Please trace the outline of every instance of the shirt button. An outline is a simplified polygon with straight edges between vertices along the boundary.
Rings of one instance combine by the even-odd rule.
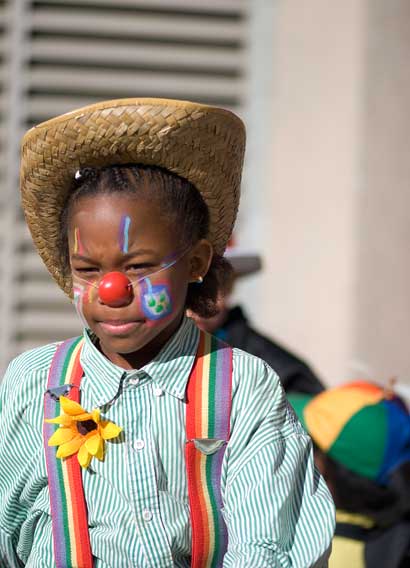
[[[154,390],[154,394],[157,398],[158,397],[162,396],[164,392],[161,388],[157,387],[155,387]]]
[[[143,520],[147,522],[151,521],[153,516],[152,512],[148,509],[145,509],[143,512],[142,517],[143,515]]]
[[[131,378],[129,381],[130,384],[132,385],[137,386],[139,382],[139,378],[137,377],[135,378]]]
[[[145,447],[145,443],[144,440],[140,439],[139,439],[134,442],[134,448],[139,451],[143,449]]]

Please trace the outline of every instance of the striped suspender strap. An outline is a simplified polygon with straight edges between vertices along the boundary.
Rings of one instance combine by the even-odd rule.
[[[222,461],[229,436],[230,420],[232,368],[232,349],[209,334],[201,332],[198,350],[188,383],[186,425],[187,442],[185,451],[192,530],[192,568],[218,567],[222,564],[227,545],[227,530],[221,513],[222,503],[220,485]],[[88,528],[87,513],[80,466],[76,454],[62,460],[56,458],[56,448],[47,446],[48,440],[54,432],[54,424],[44,423],[43,432],[50,496],[54,549],[56,568],[92,568],[93,564]],[[51,364],[44,404],[45,418],[54,418],[60,414],[59,396],[63,395],[79,403],[79,389],[83,372],[79,360],[83,342],[82,338],[74,338],[64,342],[58,347]]]
[[[56,448],[48,446],[47,442],[55,430],[55,425],[44,422],[43,433],[50,497],[54,551],[55,559],[57,568],[92,568],[93,564],[88,528],[86,503],[83,489],[81,469],[76,454],[62,460],[56,458]],[[63,395],[75,401],[80,403],[80,384],[83,373],[80,362],[80,355],[83,342],[83,338],[79,337],[64,342],[58,347],[53,359],[49,372],[47,389],[44,400],[44,412],[45,418],[54,418],[60,414],[59,396]]]
[[[227,548],[227,530],[221,513],[222,503],[220,483],[222,462],[230,431],[230,424],[232,369],[232,349],[211,335],[201,332],[197,356],[189,379],[187,391],[186,426],[187,442],[185,451],[192,530],[192,568],[214,568],[222,566],[223,558]]]

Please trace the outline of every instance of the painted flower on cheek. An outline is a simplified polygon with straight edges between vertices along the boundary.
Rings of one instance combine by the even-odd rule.
[[[59,428],[53,434],[48,441],[48,446],[59,446],[56,454],[57,458],[65,458],[77,453],[79,463],[84,468],[88,467],[93,457],[101,461],[104,459],[105,441],[117,437],[122,430],[122,428],[107,420],[101,420],[100,411],[96,408],[90,413],[86,412],[79,403],[73,401],[64,396],[60,396],[61,413],[59,417],[44,420],[48,423],[58,424]]]
[[[141,289],[141,301],[142,309],[146,317],[150,320],[158,320],[167,317],[172,311],[172,303],[170,293],[167,284],[161,284],[153,285],[149,278],[145,278],[140,285]]]

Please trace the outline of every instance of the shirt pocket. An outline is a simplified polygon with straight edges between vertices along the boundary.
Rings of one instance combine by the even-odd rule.
[[[38,566],[44,567],[53,566],[52,539],[50,503],[48,486],[44,486],[41,490],[33,503],[21,528],[19,542],[20,554],[27,566],[35,568]]]

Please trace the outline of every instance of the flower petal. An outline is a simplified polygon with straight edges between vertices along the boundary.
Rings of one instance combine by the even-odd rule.
[[[86,439],[85,445],[89,453],[93,455],[94,456],[101,452],[101,446],[103,443],[103,441],[99,433],[97,433],[93,435]]]
[[[59,427],[51,436],[48,441],[48,446],[55,446],[63,444],[72,440],[76,435],[72,429],[64,427]]]
[[[88,451],[85,444],[83,444],[80,448],[77,455],[79,463],[83,468],[87,468],[90,464],[92,457],[92,456]]]
[[[122,430],[123,429],[112,422],[108,421],[101,421],[101,432],[103,439],[107,440],[110,439],[117,437]]]
[[[84,442],[83,436],[79,435],[70,441],[59,446],[56,454],[57,458],[62,458],[67,457],[76,453]]]
[[[84,421],[93,420],[92,415],[93,414],[89,413],[84,412],[84,413],[77,415],[73,416],[72,419],[78,422]]]
[[[101,438],[101,443],[97,452],[95,456],[99,461],[102,461],[104,458],[104,442]]]
[[[91,414],[91,418],[94,422],[99,423],[100,421],[100,410],[98,409],[94,409]]]
[[[62,396],[60,396],[60,401],[61,407],[64,412],[65,413],[69,415],[74,416],[85,413],[85,411],[81,406],[80,404],[74,401],[73,401],[66,397]]]
[[[51,419],[45,419],[45,422],[48,423],[56,424],[60,424],[64,426],[68,426],[72,424],[73,420],[72,416],[67,415],[63,414]]]

